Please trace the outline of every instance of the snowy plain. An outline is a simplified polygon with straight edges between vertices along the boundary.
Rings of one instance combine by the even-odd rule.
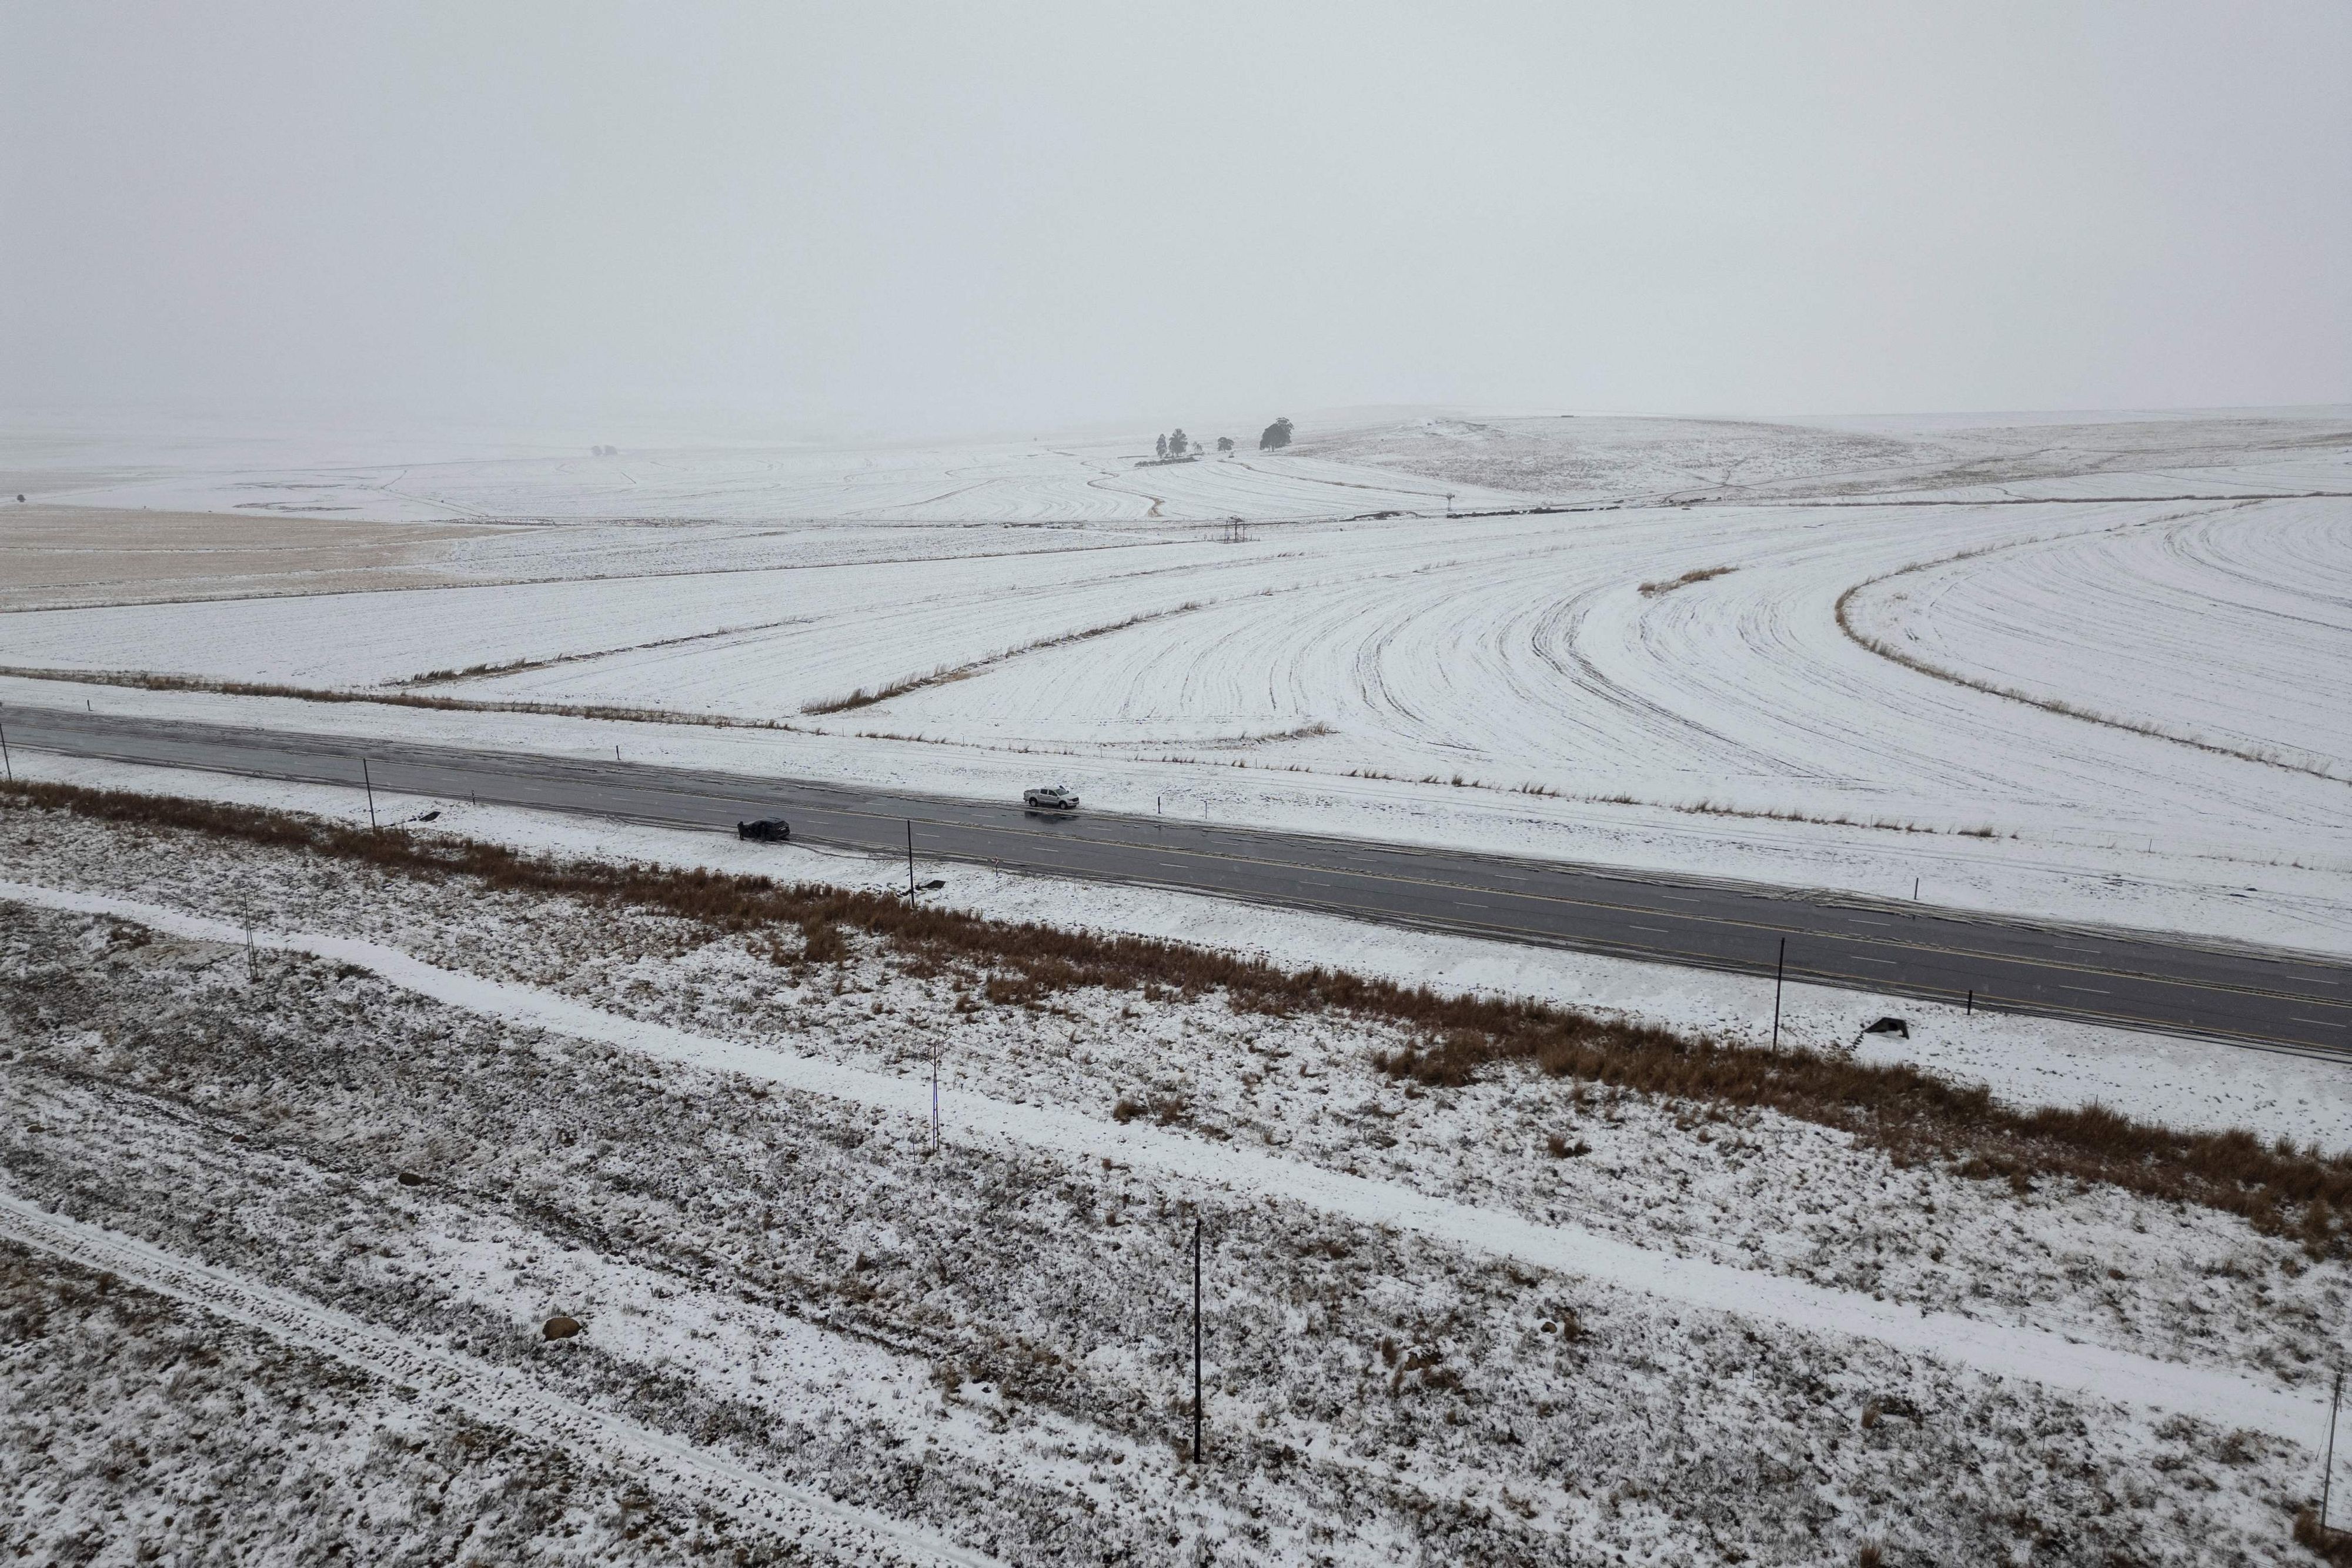
[[[2083,422],[1761,423],[1420,416],[1306,432],[1293,451],[1134,470],[1131,442],[646,455],[666,478],[625,493],[604,457],[471,458],[427,467],[484,531],[432,543],[433,588],[387,574],[383,591],[215,597],[194,563],[184,602],[102,604],[104,569],[0,617],[0,667],[445,697],[465,713],[278,703],[268,721],[326,734],[434,733],[560,751],[617,742],[648,758],[999,796],[1055,773],[1104,804],[1890,895],[1911,890],[1949,904],[2352,953],[2352,742],[2338,694],[2352,663],[2352,419],[2325,412]],[[110,518],[135,501],[219,507],[284,468],[163,473],[49,496]],[[221,698],[10,681],[4,700],[222,714]],[[545,720],[507,707],[672,714],[692,726]],[[402,514],[362,499],[349,517]]]

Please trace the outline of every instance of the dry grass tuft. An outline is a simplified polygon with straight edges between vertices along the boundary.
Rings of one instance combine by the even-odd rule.
[[[1724,576],[1738,569],[1728,565],[1711,568],[1692,570],[1674,579],[1643,582],[1639,587],[1639,592],[1645,598],[1658,597],[1682,588]]]
[[[772,954],[782,928],[798,927],[803,960],[839,962],[856,933],[909,962],[984,972],[989,1001],[1029,1006],[1075,988],[1139,990],[1148,1000],[1219,992],[1236,1009],[1278,1017],[1330,1010],[1401,1029],[1415,1042],[1372,1057],[1379,1071],[1428,1088],[1459,1087],[1503,1067],[1721,1109],[1768,1111],[1848,1132],[1906,1164],[1945,1159],[1965,1176],[2007,1181],[2021,1201],[2043,1176],[2094,1182],[2240,1215],[2264,1234],[2294,1236],[2315,1259],[2352,1254],[2352,1156],[2264,1142],[2249,1132],[2186,1132],[2135,1120],[2100,1105],[2022,1110],[1906,1064],[1869,1064],[1801,1050],[1764,1051],[1518,998],[1451,995],[1324,967],[1298,970],[1160,939],[1076,932],[907,903],[902,897],[752,876],[530,855],[499,844],[352,828],[322,819],[237,805],[22,781],[0,788],[0,800],[111,821],[185,830],[368,865],[432,881],[465,876],[488,888],[651,910],[694,922],[714,934],[766,934]],[[1183,1103],[1155,1098],[1134,1108],[1164,1122],[1182,1118]]]
[[[2336,1568],[2352,1568],[2352,1534],[2339,1528],[2322,1528],[2315,1509],[2305,1507],[2298,1512],[2293,1525],[2293,1537],[2297,1543],[2310,1550],[2320,1561]]]

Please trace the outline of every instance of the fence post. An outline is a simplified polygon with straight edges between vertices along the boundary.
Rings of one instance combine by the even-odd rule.
[[[1192,1462],[1199,1466],[1202,1459],[1200,1446],[1200,1216],[1192,1216]]]
[[[1772,1031],[1772,1048],[1777,1051],[1780,1024],[1782,990],[1785,964],[1786,939],[1782,936],[1780,940],[1776,968],[1775,1001]]]
[[[2322,1548],[2326,1547],[2328,1530],[2327,1521],[2332,1483],[2333,1458],[2337,1416],[2343,1382],[2343,1369],[2339,1364],[2335,1375],[2332,1390],[2329,1432],[2326,1444],[2318,1531]]]

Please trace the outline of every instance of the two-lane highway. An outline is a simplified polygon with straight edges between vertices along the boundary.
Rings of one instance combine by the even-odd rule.
[[[569,757],[245,729],[13,706],[3,716],[12,746],[84,757],[359,788],[362,758],[377,788],[409,795],[593,815],[676,827],[730,830],[742,818],[783,815],[800,841],[885,852],[901,850],[911,821],[920,855],[1020,871],[1166,887],[1384,923],[1768,977],[1785,939],[1788,977],[1819,984],[2147,1029],[2352,1059],[2352,964],[2218,945],[1955,913],[1928,907],[1476,853],[1088,811],[1061,818],[969,800]]]

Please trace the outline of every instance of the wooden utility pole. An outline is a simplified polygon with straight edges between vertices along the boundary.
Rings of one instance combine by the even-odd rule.
[[[1202,1220],[1196,1216],[1192,1251],[1193,1273],[1192,1349],[1193,1353],[1192,1456],[1195,1465],[1202,1464],[1203,1458],[1202,1440]]]
[[[911,819],[908,819],[906,825],[908,883],[908,894],[911,902],[916,895],[915,869]]]
[[[5,764],[7,781],[13,783],[13,760],[8,751],[5,732],[5,726],[0,724],[0,764]]]
[[[362,758],[363,787],[366,790],[370,815],[372,831],[379,831],[375,807],[373,797],[372,781],[366,758]]]

